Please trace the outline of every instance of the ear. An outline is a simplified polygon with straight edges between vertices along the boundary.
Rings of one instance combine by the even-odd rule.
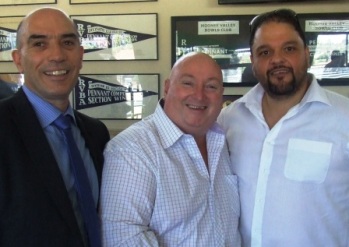
[[[14,50],[13,50],[11,54],[12,56],[13,61],[17,68],[20,73],[23,73],[24,72],[23,67],[21,63],[21,55],[20,50],[16,49]]]
[[[80,58],[81,64],[80,65],[80,69],[82,69],[83,59],[84,51],[84,47],[82,46],[80,46],[80,52],[81,60]]]
[[[254,62],[254,58],[252,54],[250,56],[251,65],[251,69],[254,76],[255,78],[255,73]]]
[[[170,85],[170,79],[166,79],[165,82],[164,92],[164,96],[166,96],[168,92]]]
[[[305,53],[307,61],[307,68],[310,68],[311,66],[310,57],[310,53],[309,48],[310,47],[306,46],[305,51],[306,55]]]

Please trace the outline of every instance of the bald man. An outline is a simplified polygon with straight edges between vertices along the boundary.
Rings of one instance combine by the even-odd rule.
[[[52,123],[61,115],[68,116],[71,120],[71,128],[85,167],[93,198],[92,203],[96,211],[99,198],[99,191],[103,161],[103,149],[109,138],[109,133],[103,123],[73,110],[69,102],[69,95],[77,82],[78,75],[82,65],[83,50],[75,26],[65,13],[57,9],[49,8],[41,8],[27,15],[20,23],[17,33],[17,49],[13,51],[12,58],[20,73],[24,74],[25,84],[14,96],[5,100],[0,103],[0,138],[1,142],[0,153],[0,246],[22,247],[55,246],[69,247],[100,246],[91,244],[90,237],[86,230],[86,223],[82,215],[75,185],[76,181],[72,174],[67,147],[62,134]],[[100,225],[95,224],[97,231]]]
[[[154,114],[130,127],[109,142],[105,151],[105,160],[102,183],[101,200],[101,214],[104,246],[211,246],[240,246],[240,236],[237,230],[240,211],[237,189],[237,178],[232,172],[224,134],[215,122],[222,106],[223,83],[221,69],[211,57],[202,53],[191,53],[181,58],[174,66],[169,77],[165,82],[164,96],[158,104]]]

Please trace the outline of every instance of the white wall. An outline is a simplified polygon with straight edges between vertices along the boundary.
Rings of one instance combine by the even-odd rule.
[[[159,0],[155,2],[140,2],[97,4],[88,4],[70,5],[68,0],[57,0],[57,4],[50,4],[48,6],[61,8],[70,15],[116,14],[139,13],[158,13],[158,32],[159,60],[153,61],[117,61],[85,62],[81,73],[160,73],[161,89],[162,83],[166,78],[170,70],[171,64],[171,29],[170,16],[176,16],[205,15],[252,15],[278,8],[283,7],[291,8],[299,13],[349,12],[349,0],[338,0],[318,1],[303,3],[287,3],[260,4],[218,5],[218,0]],[[21,5],[17,6],[0,6],[0,16],[17,16],[24,15],[36,8],[44,6],[45,5]],[[109,120],[105,122],[111,131],[117,131],[123,129],[136,121],[128,120]],[[10,62],[0,62],[0,73],[16,73],[17,71],[14,65]],[[329,88],[349,97],[349,87],[343,86]],[[249,88],[227,88],[229,94],[244,94]],[[95,0],[96,3],[101,0]]]

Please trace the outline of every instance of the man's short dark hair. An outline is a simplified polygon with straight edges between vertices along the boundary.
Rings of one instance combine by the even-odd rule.
[[[299,35],[303,42],[306,47],[306,41],[304,32],[298,20],[296,12],[290,9],[279,9],[272,11],[263,13],[253,18],[249,25],[250,25],[250,38],[249,42],[251,53],[252,51],[252,47],[257,29],[263,24],[269,22],[276,22],[285,23],[289,24],[294,27],[294,28]]]

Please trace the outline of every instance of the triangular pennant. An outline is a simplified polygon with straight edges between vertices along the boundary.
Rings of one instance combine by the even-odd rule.
[[[74,92],[75,104],[75,109],[79,110],[99,106],[129,101],[137,101],[149,96],[158,95],[158,93],[146,90],[137,90],[123,86],[119,84],[115,84],[85,76],[79,76],[77,86],[76,84]]]
[[[80,36],[81,42],[85,48],[85,52],[88,52],[92,50],[97,50],[115,47],[121,46],[129,44],[133,44],[141,41],[156,37],[155,35],[148,34],[135,32],[99,24],[91,22],[82,21],[82,20],[75,19],[73,20],[77,28],[78,32]]]

